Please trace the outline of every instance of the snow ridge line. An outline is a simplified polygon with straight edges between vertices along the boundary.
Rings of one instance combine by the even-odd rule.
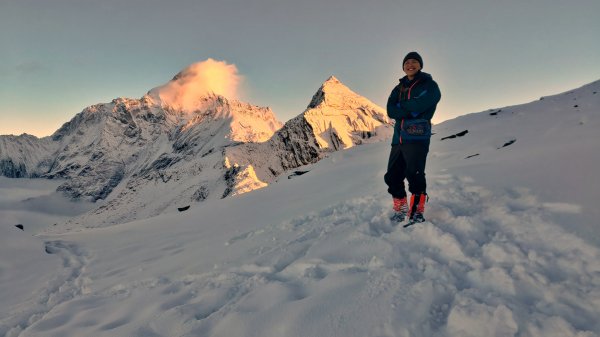
[[[32,298],[32,303],[26,306],[26,310],[21,311],[10,317],[6,318],[2,325],[6,324],[10,329],[6,333],[5,337],[16,337],[38,322],[42,325],[47,325],[51,329],[53,322],[58,321],[55,317],[47,319],[48,314],[50,314],[54,308],[79,296],[90,293],[89,284],[92,282],[87,278],[83,276],[87,262],[89,259],[86,252],[73,243],[59,240],[55,241],[45,241],[45,253],[58,255],[63,261],[63,265],[64,269],[63,273],[47,283],[47,287],[38,291]]]

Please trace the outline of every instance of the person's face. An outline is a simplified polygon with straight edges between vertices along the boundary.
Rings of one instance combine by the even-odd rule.
[[[410,78],[414,77],[419,71],[421,68],[420,64],[417,60],[413,59],[408,59],[403,65],[403,69],[407,76]]]

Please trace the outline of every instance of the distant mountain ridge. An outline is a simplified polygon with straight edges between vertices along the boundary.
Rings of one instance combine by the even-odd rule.
[[[391,127],[383,109],[353,92],[332,76],[321,87],[313,97],[306,111],[284,124],[277,120],[270,108],[256,106],[211,93],[196,98],[193,111],[185,111],[164,103],[152,90],[140,99],[118,98],[108,103],[97,104],[86,108],[49,137],[39,139],[31,135],[11,136],[0,136],[0,174],[9,177],[32,177],[66,180],[57,190],[72,198],[98,201],[98,208],[74,220],[90,226],[123,222],[155,215],[178,206],[213,198],[220,198],[243,193],[266,186],[286,171],[318,161],[328,152],[343,149],[368,141],[383,139],[391,134]]]
[[[23,134],[19,136],[12,135],[0,136],[0,175],[13,178],[38,177],[44,172],[50,169],[51,158],[50,154],[58,150],[58,143],[52,141],[50,137],[40,139],[34,136],[27,134]]]

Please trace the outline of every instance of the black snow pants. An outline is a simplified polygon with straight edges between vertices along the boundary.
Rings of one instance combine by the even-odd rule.
[[[429,149],[429,142],[421,143],[409,143],[392,145],[386,173],[384,177],[385,182],[388,186],[388,191],[394,198],[402,198],[407,196],[403,180],[407,179],[411,194],[419,194],[426,193],[426,183],[425,172],[426,160]]]

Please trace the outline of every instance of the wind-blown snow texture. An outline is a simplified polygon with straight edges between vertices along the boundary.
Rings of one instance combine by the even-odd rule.
[[[11,293],[6,276],[18,271],[16,259],[5,260],[16,251],[1,243],[0,302],[12,304],[0,315],[0,335],[11,336],[351,336],[557,336],[600,336],[600,253],[599,226],[593,201],[598,199],[598,182],[584,179],[600,169],[597,131],[600,126],[600,81],[576,90],[528,104],[472,114],[436,126],[427,169],[430,198],[426,213],[429,221],[406,229],[390,224],[391,202],[382,180],[389,149],[388,141],[363,145],[327,154],[323,160],[303,167],[308,173],[278,180],[267,187],[225,199],[208,201],[182,213],[170,211],[156,217],[105,228],[83,229],[72,233],[41,233],[19,246],[19,253],[38,281],[25,280],[18,287],[29,287],[32,291]],[[13,227],[1,227],[0,241],[28,235]],[[63,267],[35,270],[47,263],[60,263]]]

